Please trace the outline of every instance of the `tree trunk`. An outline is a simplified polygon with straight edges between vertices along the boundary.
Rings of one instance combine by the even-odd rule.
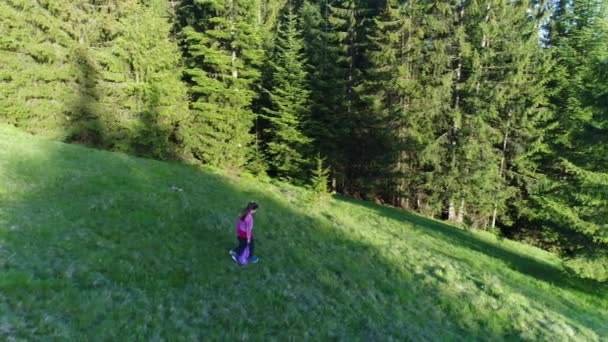
[[[448,221],[452,222],[456,222],[457,217],[454,202],[452,199],[449,201],[448,214]]]
[[[238,78],[238,71],[236,65],[236,59],[237,57],[235,41],[236,39],[236,30],[235,26],[236,20],[236,11],[235,7],[234,0],[229,0],[230,11],[231,31],[231,41],[230,45],[231,51],[231,56],[232,78]]]
[[[462,51],[459,46],[457,57],[455,61],[456,65],[454,72],[454,78],[452,86],[453,100],[453,112],[452,131],[451,144],[452,160],[451,167],[453,171],[456,167],[456,155],[457,135],[460,124],[460,115],[459,111],[460,99],[460,94],[458,88],[458,84],[461,80],[462,76]],[[449,199],[448,220],[452,222],[457,222],[458,219],[453,197]],[[464,18],[464,0],[462,0],[460,4],[461,7],[458,13],[459,22],[458,25],[461,26]],[[453,196],[453,193],[448,195]]]
[[[464,221],[465,204],[465,200],[463,199],[461,199],[460,207],[459,207],[456,218],[456,222],[459,223],[463,223]]]
[[[509,132],[511,121],[512,114],[509,112],[508,117],[507,126],[505,132],[503,140],[502,153],[499,172],[499,178],[502,179],[505,170],[506,160],[506,149],[508,144]],[[491,223],[491,228],[495,228],[496,224],[498,204],[498,200],[495,201]]]

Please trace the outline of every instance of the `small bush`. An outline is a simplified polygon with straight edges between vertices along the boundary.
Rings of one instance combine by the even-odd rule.
[[[328,179],[330,170],[324,166],[325,159],[320,157],[320,154],[316,158],[316,167],[312,173],[310,189],[315,197],[316,201],[322,200],[328,193]]]

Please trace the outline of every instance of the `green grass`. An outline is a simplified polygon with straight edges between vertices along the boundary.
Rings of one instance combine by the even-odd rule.
[[[488,234],[470,232],[402,211],[336,196],[315,208],[303,204],[303,190],[279,183],[266,183],[248,178],[230,177],[189,166],[137,158],[49,141],[0,125],[0,340],[281,340],[454,341],[489,340],[596,341],[608,339],[608,292],[605,286],[573,279],[564,273],[555,255],[511,241],[501,241]],[[234,224],[238,211],[252,198],[262,205],[254,221],[259,264],[238,267],[230,259],[226,251],[235,244]]]

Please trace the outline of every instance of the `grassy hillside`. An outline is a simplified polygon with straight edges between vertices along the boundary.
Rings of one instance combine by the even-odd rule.
[[[262,183],[255,180],[230,177],[174,163],[166,163],[57,143],[33,137],[0,125],[0,340],[27,340],[47,338],[83,340],[265,340],[269,339],[408,340],[496,340],[595,341],[608,339],[608,290],[596,284],[581,282],[564,274],[555,255],[510,241],[499,241],[487,234],[469,232],[401,211],[337,197],[314,209],[302,203],[303,191],[286,185]],[[261,203],[254,222],[260,263],[239,268],[226,253],[235,243],[233,228],[237,213],[251,198]]]

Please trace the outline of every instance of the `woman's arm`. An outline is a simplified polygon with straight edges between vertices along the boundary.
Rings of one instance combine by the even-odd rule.
[[[253,218],[251,214],[247,216],[245,221],[246,225],[246,231],[247,239],[247,243],[251,243],[250,242],[252,236],[253,222]]]

